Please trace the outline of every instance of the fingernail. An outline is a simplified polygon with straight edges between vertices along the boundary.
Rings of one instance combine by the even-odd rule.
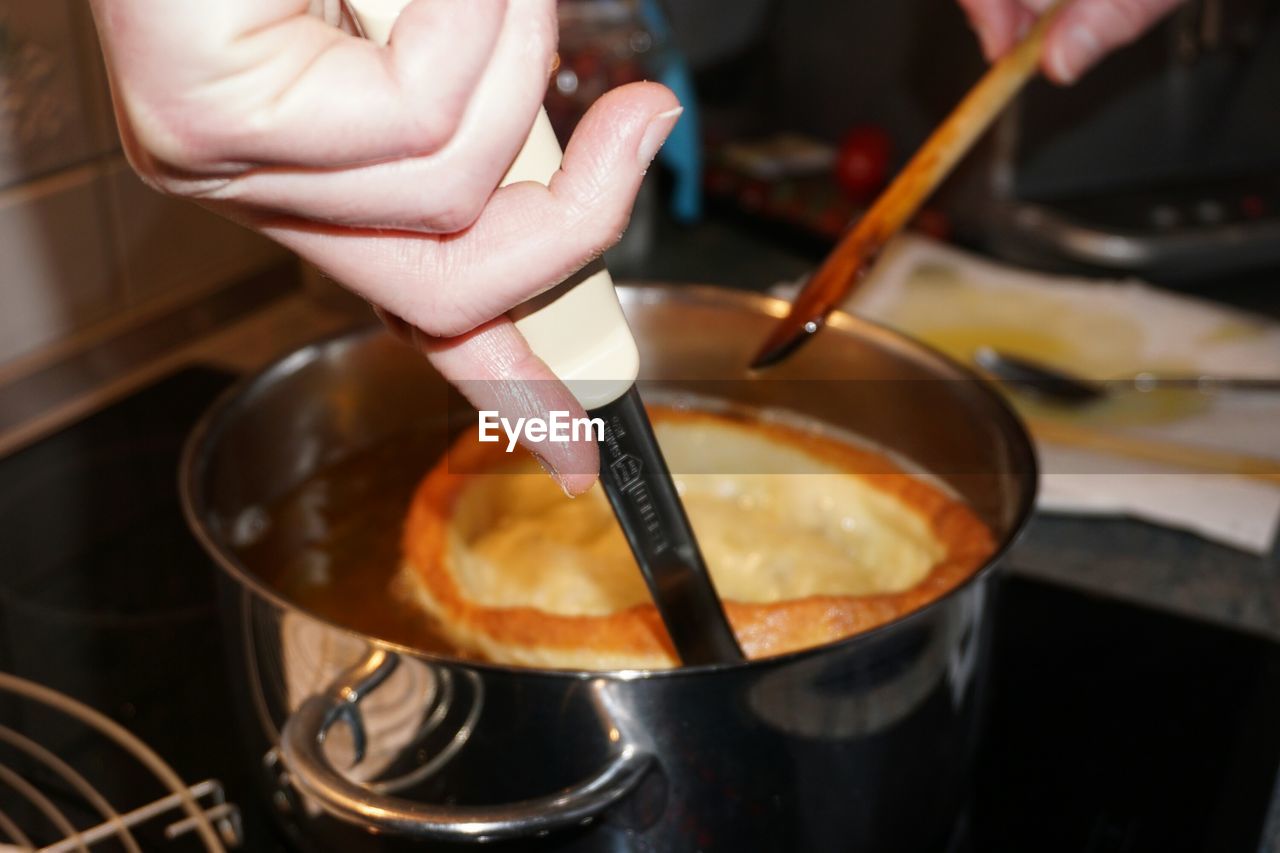
[[[566,482],[562,477],[548,462],[543,456],[536,452],[530,451],[531,454],[545,473],[551,477],[561,489],[567,497],[571,498],[575,497],[570,491]]]
[[[1050,54],[1049,63],[1053,76],[1062,83],[1074,83],[1081,74],[1096,62],[1103,53],[1103,46],[1092,30],[1083,25],[1076,25],[1070,29],[1057,42]]]
[[[638,147],[637,155],[641,169],[647,169],[678,121],[683,112],[683,107],[676,107],[653,117],[647,126]]]

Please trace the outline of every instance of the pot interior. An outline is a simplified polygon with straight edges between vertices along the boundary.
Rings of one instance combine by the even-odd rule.
[[[365,329],[306,347],[237,387],[213,409],[192,437],[184,466],[183,489],[191,522],[225,568],[257,590],[349,628],[429,652],[456,653],[437,637],[421,612],[394,594],[401,520],[417,482],[461,428],[474,424],[474,413],[419,355],[377,329]],[[939,481],[968,503],[1006,546],[1025,520],[1034,494],[1035,462],[1026,432],[1003,401],[974,376],[942,356],[895,333],[845,315],[835,315],[823,332],[782,365],[754,375],[744,366],[785,306],[777,300],[709,287],[649,286],[619,288],[642,355],[642,389],[649,397],[681,395],[779,415],[866,441]]]

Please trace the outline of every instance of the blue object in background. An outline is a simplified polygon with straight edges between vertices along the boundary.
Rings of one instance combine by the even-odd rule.
[[[640,0],[640,15],[656,42],[663,46],[654,69],[657,80],[672,90],[684,107],[684,112],[659,154],[659,161],[673,172],[675,180],[671,211],[676,220],[685,223],[698,221],[703,213],[702,180],[703,165],[700,115],[691,71],[686,61],[673,46],[670,27],[657,0]]]

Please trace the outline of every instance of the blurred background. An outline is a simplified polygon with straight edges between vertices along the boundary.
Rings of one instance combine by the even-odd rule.
[[[200,295],[284,258],[284,253],[246,231],[190,205],[162,197],[145,187],[131,172],[121,152],[113,118],[105,74],[88,4],[79,0],[34,3],[6,0],[0,3],[0,307],[0,366],[57,344],[102,323],[120,323]]]
[[[795,276],[822,253],[984,69],[975,38],[951,0],[909,0],[888,4],[859,0],[678,0],[587,0],[562,3],[564,62],[548,93],[558,126],[567,133],[585,105],[612,84],[654,77],[675,85],[692,109],[640,205],[633,232],[613,260],[624,276],[691,278],[762,288],[770,275]],[[1132,48],[1115,55],[1072,90],[1038,82],[917,222],[924,232],[1035,268],[1138,275],[1153,282],[1250,301],[1250,283],[1280,260],[1280,14],[1266,0],[1196,0]],[[0,1],[0,256],[3,260],[0,364],[9,364],[104,322],[118,323],[194,297],[283,261],[283,253],[232,224],[146,190],[131,174],[121,154],[89,11],[82,0]],[[744,270],[701,264],[677,251],[691,224],[708,218],[741,228],[783,253]]]

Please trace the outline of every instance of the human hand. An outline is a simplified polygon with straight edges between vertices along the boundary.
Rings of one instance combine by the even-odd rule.
[[[1071,84],[1109,52],[1135,39],[1180,4],[1181,0],[1072,0],[1053,24],[1046,38],[1042,66],[1049,79],[1062,84]],[[987,60],[994,60],[1008,51],[1036,17],[1050,5],[1053,0],[958,0],[979,36]]]
[[[542,102],[556,46],[555,0],[416,0],[405,9],[383,48],[308,13],[309,0],[91,0],[108,65],[125,152],[137,172],[153,187],[200,203],[277,240],[377,306],[394,326],[398,317],[414,330],[411,337],[447,379],[460,384],[476,405],[515,418],[562,410],[581,418],[581,408],[526,343],[504,312],[562,280],[612,245],[624,230],[644,172],[678,117],[674,95],[660,85],[637,84],[609,92],[582,120],[549,187],[522,183],[494,191],[522,144]],[[538,445],[539,456],[566,489],[577,494],[594,483],[597,457],[593,443]]]

